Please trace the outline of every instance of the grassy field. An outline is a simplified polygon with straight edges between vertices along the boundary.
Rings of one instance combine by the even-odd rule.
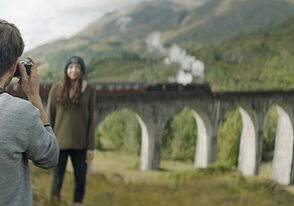
[[[160,206],[195,206],[238,206],[248,205],[253,206],[271,206],[278,205],[280,206],[293,205],[294,199],[293,186],[284,187],[270,180],[270,164],[264,164],[261,169],[262,176],[258,177],[243,177],[236,169],[232,168],[215,165],[205,169],[194,169],[192,162],[182,162],[162,160],[160,165],[161,171],[149,171],[143,172],[139,171],[139,156],[118,151],[96,151],[96,155],[87,178],[87,182],[86,193],[84,203],[90,206]],[[62,200],[59,204],[51,202],[49,197],[52,174],[50,170],[42,170],[35,167],[31,166],[35,206],[45,205],[52,206],[67,205],[71,205],[72,195],[74,184],[71,165],[69,162],[62,191]]]

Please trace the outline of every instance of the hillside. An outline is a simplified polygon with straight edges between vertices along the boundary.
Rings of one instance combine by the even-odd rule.
[[[206,49],[204,50],[195,50],[191,53],[197,54],[199,58],[203,60],[206,64],[205,79],[210,83],[214,90],[257,90],[280,89],[288,90],[294,88],[294,38],[293,34],[294,30],[294,16],[285,23],[273,29],[266,31],[262,31],[246,36],[239,36],[234,39]]]
[[[103,18],[99,19],[86,27],[76,35],[71,38],[49,43],[28,52],[24,55],[31,55],[39,60],[42,79],[47,80],[55,81],[61,77],[63,70],[63,64],[68,55],[75,54],[80,55],[84,57],[88,66],[88,79],[95,81],[100,80],[117,81],[144,80],[150,82],[163,81],[167,81],[169,76],[173,77],[177,75],[177,69],[178,65],[170,64],[167,69],[163,61],[166,55],[156,52],[149,52],[146,45],[146,38],[155,31],[160,32],[164,47],[170,47],[175,43],[183,48],[193,52],[200,48],[204,48],[228,40],[237,35],[255,32],[261,29],[270,29],[280,24],[294,14],[294,6],[293,2],[285,0],[193,0],[183,2],[178,0],[162,0],[158,1],[153,1],[143,2],[127,10],[119,11],[107,14]]]

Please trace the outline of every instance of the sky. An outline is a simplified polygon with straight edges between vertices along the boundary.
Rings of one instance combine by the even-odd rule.
[[[104,14],[111,11],[125,8],[139,2],[144,0],[0,0],[0,18],[15,24],[20,30],[25,43],[25,51],[26,51],[51,41],[62,38],[68,38],[80,31],[90,23],[99,18]]]

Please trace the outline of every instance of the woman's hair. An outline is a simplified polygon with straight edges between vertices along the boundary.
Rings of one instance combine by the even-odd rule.
[[[82,86],[83,80],[82,76],[79,78],[75,84],[73,84],[69,77],[68,77],[66,73],[65,74],[63,78],[60,83],[60,92],[57,98],[57,102],[63,107],[66,109],[72,104],[75,106],[73,107],[78,107],[80,102],[80,98],[82,93]],[[70,90],[73,86],[73,94],[72,98],[70,98]]]

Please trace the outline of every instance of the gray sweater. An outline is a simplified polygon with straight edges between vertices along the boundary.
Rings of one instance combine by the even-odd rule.
[[[29,206],[33,205],[32,200],[32,193],[28,160],[32,160],[35,165],[42,168],[51,168],[57,164],[59,152],[58,143],[51,127],[43,125],[40,119],[40,115],[39,110],[26,100],[14,97],[6,93],[0,94],[0,205],[11,206]]]

